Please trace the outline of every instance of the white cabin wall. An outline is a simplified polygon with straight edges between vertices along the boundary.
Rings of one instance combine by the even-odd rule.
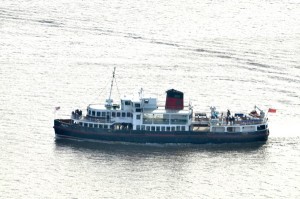
[[[157,109],[157,99],[155,98],[143,98],[142,101],[142,107],[146,109]]]
[[[132,101],[130,100],[121,100],[121,110],[127,111],[130,112],[132,111]]]
[[[141,113],[133,113],[132,123],[133,125],[133,130],[136,130],[136,126],[138,125],[142,125],[142,120],[143,118]],[[137,119],[137,117],[138,115],[140,119]]]

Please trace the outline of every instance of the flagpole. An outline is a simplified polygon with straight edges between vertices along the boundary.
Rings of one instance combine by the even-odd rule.
[[[268,119],[268,115],[269,111],[268,109],[265,119],[266,117],[266,121]]]
[[[59,109],[60,111],[60,106],[56,107],[54,109],[54,119],[56,119],[56,114]]]

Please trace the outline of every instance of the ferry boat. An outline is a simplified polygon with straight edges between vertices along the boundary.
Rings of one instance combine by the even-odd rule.
[[[249,113],[239,113],[231,114],[229,109],[227,112],[218,112],[215,107],[210,107],[210,113],[194,112],[192,105],[184,105],[184,93],[180,91],[173,89],[166,91],[166,100],[164,106],[160,106],[156,98],[142,96],[143,90],[139,91],[139,99],[122,98],[119,103],[113,103],[111,96],[115,75],[115,70],[114,68],[109,97],[104,104],[91,104],[87,106],[87,111],[85,116],[81,110],[77,110],[73,111],[69,119],[54,119],[54,126],[55,133],[58,138],[84,139],[89,140],[122,142],[145,143],[158,143],[162,144],[169,143],[189,143],[194,144],[217,143],[237,143],[246,142],[267,141],[269,134],[268,120],[264,111],[255,106],[255,110]]]

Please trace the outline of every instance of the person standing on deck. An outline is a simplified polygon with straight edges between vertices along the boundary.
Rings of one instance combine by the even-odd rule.
[[[230,117],[231,114],[229,108],[227,111],[227,117]]]
[[[229,108],[227,111],[226,123],[228,124],[228,120],[230,123],[230,116],[231,114]]]

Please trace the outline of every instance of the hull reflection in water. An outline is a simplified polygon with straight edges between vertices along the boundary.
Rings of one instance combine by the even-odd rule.
[[[174,155],[179,156],[183,155],[187,153],[196,152],[209,152],[213,153],[224,152],[231,152],[250,153],[254,153],[258,150],[264,150],[265,142],[238,143],[212,144],[204,144],[200,145],[190,144],[143,144],[139,143],[117,142],[94,141],[77,139],[62,139],[58,137],[55,140],[55,144],[56,150],[63,150],[70,149],[76,151],[76,153],[81,152],[85,152],[89,154],[92,152],[103,152],[109,154],[114,154],[122,156],[124,155],[133,156],[140,156],[145,157],[145,155],[170,155],[174,153]]]

